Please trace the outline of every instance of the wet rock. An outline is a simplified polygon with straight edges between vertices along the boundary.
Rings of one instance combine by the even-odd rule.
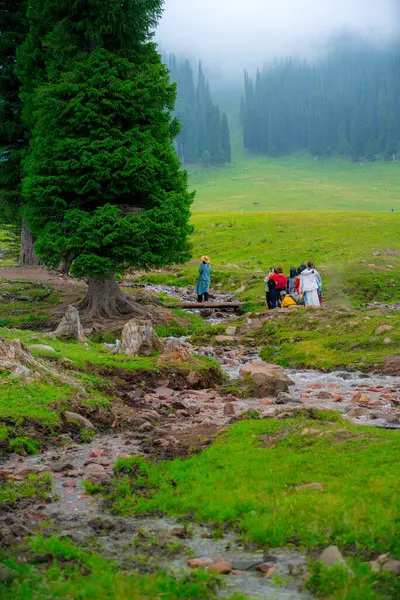
[[[300,485],[296,487],[297,490],[314,489],[312,490],[324,491],[324,489],[323,484],[316,482],[312,483],[309,483]]]
[[[175,391],[170,388],[166,387],[157,387],[154,393],[162,400],[167,400],[174,396],[174,392]]]
[[[275,401],[276,404],[281,405],[292,403],[298,403],[302,404],[302,402],[299,398],[295,397],[290,394],[286,392],[279,392]]]
[[[387,332],[393,330],[393,327],[389,325],[382,325],[375,330],[375,335],[380,335],[385,332]]]
[[[345,561],[338,547],[333,545],[325,549],[318,558],[318,562],[322,563],[329,567],[336,566],[345,566]]]
[[[187,562],[187,566],[191,568],[205,568],[210,566],[214,564],[214,560],[208,557],[199,557],[201,558],[196,558],[188,560]]]
[[[8,567],[2,563],[0,563],[0,582],[4,583],[12,580],[18,577],[19,577],[19,573],[15,570]]]
[[[232,395],[225,396],[227,397],[222,398],[223,402],[230,403],[239,401],[238,400],[238,398]]]
[[[87,429],[95,429],[95,426],[85,417],[77,413],[69,411],[65,411],[64,415],[67,421],[72,422],[77,422]]]
[[[261,563],[256,566],[256,570],[264,574],[269,572],[271,568],[275,570],[275,566],[273,563],[269,562],[264,562],[262,563]]]
[[[276,396],[280,391],[284,392],[288,392],[290,386],[294,384],[284,369],[280,366],[259,361],[242,366],[240,370],[240,375],[242,379],[249,378],[254,386],[254,391],[259,397],[272,396]]]
[[[226,403],[224,407],[224,415],[227,416],[235,415],[235,409],[232,403]]]
[[[325,391],[321,391],[317,394],[317,398],[321,400],[330,400],[334,397],[332,393]]]
[[[156,351],[163,349],[163,344],[154,331],[151,320],[138,320],[132,319],[126,323],[122,331],[121,343],[117,351],[126,355],[127,356],[150,356]]]
[[[57,353],[57,351],[52,347],[48,345],[40,344],[35,344],[28,347],[32,350],[40,350],[53,353]]]
[[[93,518],[88,521],[88,526],[92,529],[97,532],[109,532],[114,530],[116,526],[115,522],[113,520],[105,518]]]
[[[358,418],[369,415],[369,410],[365,408],[359,407],[350,407],[350,408],[347,412],[348,416],[354,418]]]
[[[231,573],[232,569],[232,564],[228,562],[222,560],[210,565],[207,569],[210,572],[214,574],[225,575]]]
[[[52,465],[51,466],[51,470],[55,473],[60,473],[72,470],[74,467],[73,463],[67,462],[59,462]]]
[[[141,425],[139,426],[138,431],[140,433],[144,433],[153,431],[156,428],[149,422],[145,422]]]
[[[105,483],[109,480],[109,476],[106,471],[104,467],[98,464],[93,463],[88,465],[85,469],[85,477],[90,483],[95,484],[101,484]],[[74,481],[70,483],[75,483]]]
[[[71,480],[70,480],[63,483],[63,487],[68,488],[75,488],[77,484],[76,483],[75,481]]]

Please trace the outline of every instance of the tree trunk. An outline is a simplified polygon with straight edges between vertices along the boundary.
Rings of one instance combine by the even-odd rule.
[[[20,266],[39,266],[39,261],[34,250],[34,241],[33,236],[29,229],[25,219],[22,219],[21,237],[20,250],[20,255],[19,262]]]
[[[61,260],[57,270],[66,275],[68,275],[73,261],[75,259],[75,255],[74,251],[70,251],[67,255],[66,257],[65,257]]]
[[[151,319],[152,315],[151,311],[143,307],[131,297],[123,293],[119,287],[114,273],[109,279],[89,277],[88,282],[88,289],[86,297],[76,305],[83,321],[88,321],[114,318],[126,315],[130,315],[144,319]]]

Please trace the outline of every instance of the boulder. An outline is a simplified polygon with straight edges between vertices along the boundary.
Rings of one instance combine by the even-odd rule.
[[[155,333],[151,321],[147,320],[138,320],[132,319],[126,323],[122,331],[122,337],[120,346],[118,352],[126,355],[127,356],[150,356],[155,352],[161,350],[163,346],[161,341]]]
[[[391,331],[393,328],[392,326],[388,325],[383,325],[379,327],[375,330],[375,335],[380,335],[385,332]]]
[[[340,566],[345,566],[345,561],[338,547],[333,545],[325,549],[318,558],[318,562],[324,563],[327,567]]]
[[[276,396],[281,392],[288,392],[290,386],[295,384],[294,383],[287,374],[284,368],[280,366],[259,361],[247,364],[241,367],[240,372],[241,379],[249,378],[254,386],[253,393],[259,397]]]
[[[86,342],[86,338],[80,321],[79,314],[78,310],[74,307],[69,305],[64,316],[57,328],[53,333],[54,337],[61,339],[75,339],[81,342]]]
[[[48,352],[55,353],[57,352],[54,348],[48,345],[42,344],[35,344],[28,347],[32,350],[40,350]]]

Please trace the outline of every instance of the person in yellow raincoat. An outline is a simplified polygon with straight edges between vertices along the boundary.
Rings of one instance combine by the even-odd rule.
[[[281,291],[281,308],[288,308],[293,306],[297,306],[297,304],[293,297],[285,291]]]

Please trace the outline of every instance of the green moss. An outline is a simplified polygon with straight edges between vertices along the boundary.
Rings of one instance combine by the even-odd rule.
[[[24,498],[29,498],[46,499],[52,491],[51,475],[48,473],[43,473],[45,474],[37,475],[33,474],[29,475],[21,482],[12,482],[0,483],[0,503],[15,503]]]
[[[35,455],[39,453],[40,447],[40,442],[29,437],[18,437],[13,439],[9,443],[9,447],[10,451],[18,454],[27,455]]]

